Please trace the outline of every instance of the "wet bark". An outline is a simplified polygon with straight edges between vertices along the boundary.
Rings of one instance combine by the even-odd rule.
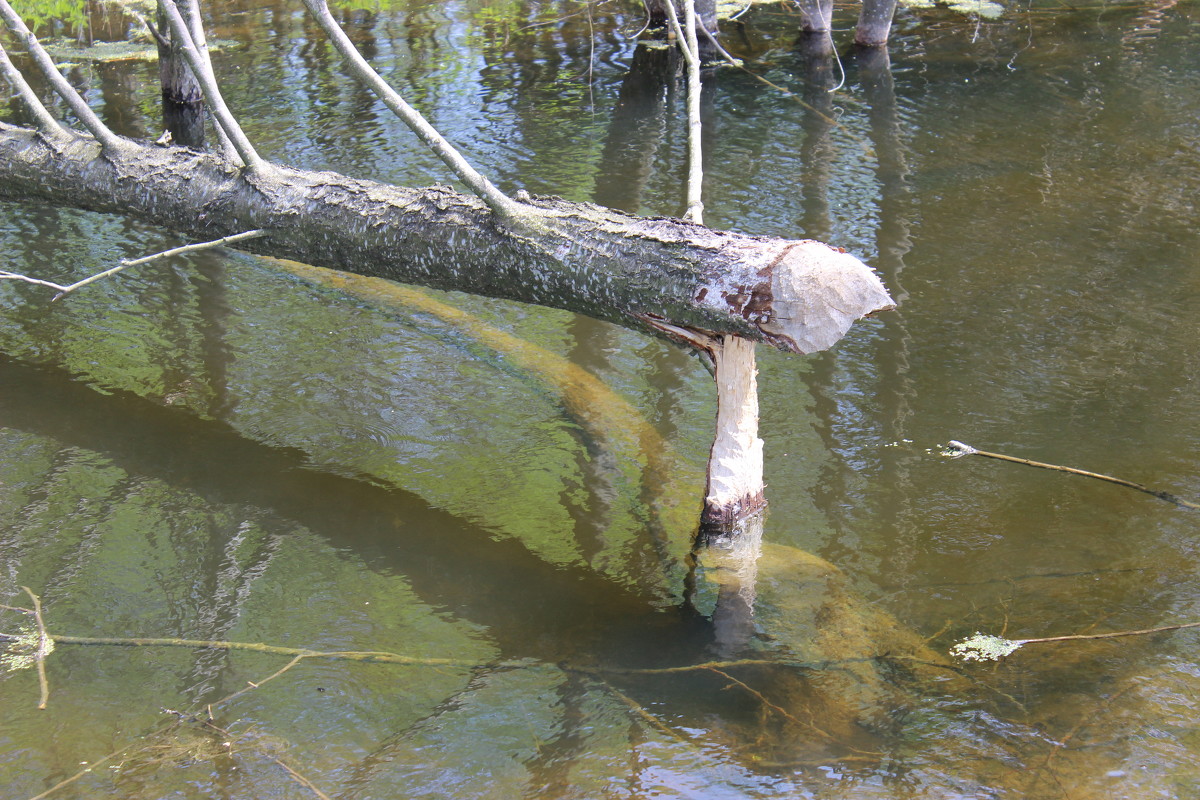
[[[863,0],[855,34],[855,43],[860,46],[873,47],[885,45],[888,40],[897,0]]]
[[[173,143],[202,150],[205,143],[204,118],[204,98],[200,85],[186,64],[182,52],[182,48],[171,32],[164,11],[159,7],[157,22],[158,37],[157,43],[164,126],[171,135]],[[180,10],[188,24],[194,24],[192,15],[196,12],[192,3],[180,3]]]
[[[802,354],[830,347],[856,319],[892,305],[875,273],[852,256],[818,242],[785,240],[714,231],[678,220],[633,217],[596,206],[544,198],[518,203],[520,213],[502,220],[477,199],[446,188],[407,189],[330,174],[278,167],[251,172],[213,155],[180,148],[134,144],[102,156],[94,139],[80,135],[51,146],[36,132],[0,123],[0,199],[35,201],[133,217],[193,237],[211,239],[251,229],[266,229],[268,235],[238,245],[249,251],[402,282],[509,299],[573,311],[673,339],[682,332],[738,336]]]
[[[706,63],[722,59],[721,55],[715,43],[719,35],[719,28],[716,4],[716,0],[694,0],[697,40],[699,46],[701,61]],[[652,30],[663,31],[669,29],[669,20],[667,3],[674,1],[677,18],[682,22],[684,17],[683,6],[680,0],[644,0],[647,17],[647,27]]]
[[[831,0],[797,0],[797,5],[801,13],[801,30],[808,33],[820,32],[825,33],[831,32],[833,4]]]

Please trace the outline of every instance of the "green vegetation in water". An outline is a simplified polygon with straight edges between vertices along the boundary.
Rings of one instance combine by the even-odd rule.
[[[998,3],[987,0],[936,0],[899,0],[900,5],[912,9],[929,9],[937,7],[945,8],[958,13],[973,15],[989,20],[1002,18],[1004,11],[1004,7]]]
[[[23,626],[9,639],[6,651],[0,654],[0,672],[12,672],[33,667],[39,659],[43,659],[54,651],[55,645],[54,640],[48,636],[43,639],[35,626]]]
[[[13,0],[12,7],[31,29],[35,30],[53,21],[60,21],[67,26],[73,28],[82,27],[86,18],[87,0]]]
[[[80,63],[110,63],[126,61],[155,61],[159,57],[155,45],[141,38],[129,41],[113,42],[96,41],[89,45],[72,39],[60,37],[42,42],[48,53],[57,61],[60,68]],[[216,52],[233,44],[230,40],[212,40],[207,43],[209,52]]]
[[[718,0],[716,7],[717,18],[723,20],[732,19],[740,15],[753,6],[760,5],[776,4],[776,0]]]
[[[97,11],[104,13],[125,14],[132,18],[139,16],[153,17],[157,8],[154,0],[13,0],[12,5],[17,13],[34,32],[53,23],[58,23],[72,31],[82,31],[86,29],[89,15]]]
[[[157,59],[157,51],[155,47],[139,41],[115,42],[94,42],[90,46],[64,37],[42,42],[48,53],[56,59],[60,68],[67,65],[86,62],[103,63],[126,61],[149,61]]]
[[[340,11],[366,11],[378,13],[404,8],[405,4],[400,0],[330,0],[329,4],[331,8]]]

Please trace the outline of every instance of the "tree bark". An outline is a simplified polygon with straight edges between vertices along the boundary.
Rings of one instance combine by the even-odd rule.
[[[165,12],[160,7],[157,16],[159,71],[162,98],[164,127],[171,133],[172,141],[182,146],[202,149],[205,144],[205,133],[204,129],[205,109],[203,93],[199,83],[186,64],[179,41],[171,33]],[[192,25],[193,4],[186,3],[180,8],[186,19]]]
[[[866,47],[876,47],[886,45],[896,6],[896,0],[863,0],[855,34],[855,44]]]
[[[832,29],[832,13],[833,7],[832,0],[795,0],[801,13],[801,30],[808,33],[822,32],[827,33]]]
[[[694,26],[697,36],[701,61],[705,63],[721,60],[722,56],[715,43],[719,33],[719,26],[716,0],[694,0],[696,16]],[[666,4],[673,1],[677,18],[682,21],[684,16],[681,0],[644,0],[647,16],[647,29],[656,30],[669,28],[669,12]]]
[[[256,228],[267,229],[268,235],[238,245],[249,251],[401,282],[473,293],[565,309],[691,343],[687,333],[740,337],[800,353],[825,349],[837,341],[857,318],[891,307],[890,298],[873,272],[853,256],[818,242],[775,239],[715,231],[677,220],[633,217],[592,205],[542,198],[521,203],[522,213],[500,221],[481,201],[446,188],[409,189],[349,178],[330,172],[309,172],[282,167],[256,173],[215,156],[182,148],[135,144],[103,153],[91,137],[80,135],[51,146],[37,132],[0,123],[0,199],[34,201],[134,217],[192,237],[214,238]]]

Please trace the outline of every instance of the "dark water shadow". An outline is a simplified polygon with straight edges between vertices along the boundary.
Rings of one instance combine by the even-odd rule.
[[[625,663],[648,658],[665,661],[691,658],[703,644],[704,631],[682,624],[677,613],[654,608],[654,598],[613,582],[586,568],[548,564],[519,544],[432,507],[417,495],[361,477],[341,476],[313,469],[303,451],[266,445],[247,439],[225,423],[197,418],[122,391],[101,392],[76,381],[61,371],[32,366],[0,356],[0,424],[98,453],[132,476],[151,476],[217,504],[244,504],[302,525],[362,559],[371,569],[404,575],[422,601],[486,627],[505,657],[557,661],[579,657]]]

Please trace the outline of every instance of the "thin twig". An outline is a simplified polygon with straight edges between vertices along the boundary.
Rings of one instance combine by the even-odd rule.
[[[1052,749],[1043,762],[1043,766],[1048,766],[1057,754],[1068,746],[1074,737],[1099,715],[1107,712],[1115,702],[1126,694],[1137,689],[1144,684],[1138,681],[1131,681],[1118,691],[1104,698],[1101,706],[1097,707],[1089,703],[1085,707],[1089,713],[1081,716],[1078,722],[1063,736],[1055,741]]]
[[[30,597],[33,604],[33,615],[35,619],[38,631],[38,645],[35,654],[36,667],[39,680],[40,694],[38,709],[43,710],[47,707],[49,694],[48,680],[46,675],[44,661],[46,657],[53,649],[54,642],[47,632],[42,614],[40,599],[30,588],[22,585],[21,589]]]
[[[163,258],[232,244],[242,241],[260,237],[267,233],[261,229],[254,229],[211,241],[189,244],[170,249],[135,259],[123,259],[118,266],[82,280],[63,289],[61,293],[54,298],[55,301],[67,293],[129,267],[136,266]]]
[[[778,91],[821,119],[832,126],[837,126],[840,122],[834,117],[829,116],[788,89],[773,82],[746,67],[743,61],[731,55],[708,30],[701,25],[701,31],[706,37],[711,45],[727,64],[740,70],[761,83]],[[853,140],[858,141],[858,137],[850,135]]]
[[[1200,509],[1200,505],[1180,498],[1168,492],[1156,490],[1134,482],[1102,474],[1059,465],[1040,462],[993,452],[983,451],[958,441],[952,440],[947,445],[957,452],[949,453],[949,457],[960,457],[964,455],[974,455],[1011,462],[1033,467],[1063,472],[1101,480],[1134,489],[1182,507],[1192,509]]]
[[[265,754],[269,759],[273,761],[287,772],[296,781],[311,791],[321,800],[332,800],[329,796],[320,790],[312,781],[276,756]]]
[[[1200,622],[1191,622],[1143,629],[1094,634],[1079,634],[1049,637],[1040,637],[1021,639],[1011,639],[979,632],[955,644],[950,650],[951,655],[964,661],[999,661],[1028,644],[1107,639],[1150,634],[1200,627]]]
[[[765,706],[796,724],[807,729],[828,741],[836,741],[834,736],[817,726],[813,720],[804,721],[799,719],[781,706],[771,701],[761,692],[740,680],[719,669],[710,669],[716,674],[730,681],[756,697]],[[847,745],[843,745],[861,756],[875,759],[882,758],[883,753],[875,751],[867,751]]]
[[[701,97],[700,56],[696,30],[696,20],[694,0],[684,0],[684,24],[682,29],[674,7],[674,0],[668,0],[665,4],[671,28],[685,57],[688,79],[687,109],[688,119],[689,176],[687,186],[687,209],[682,217],[702,225],[704,208],[702,196],[703,176],[702,151],[702,123],[700,111]]]
[[[642,720],[661,733],[689,747],[699,749],[699,745],[679,733],[665,724],[640,704],[605,681],[601,681],[605,688],[627,706]]]
[[[806,722],[802,721],[782,707],[771,701],[759,691],[724,671],[716,668],[708,668],[711,672],[727,680],[756,697],[763,705],[799,726],[807,728],[821,737],[830,741],[834,739],[832,735],[818,727],[810,721]]]
[[[136,748],[145,748],[147,742],[154,737],[162,734],[178,724],[178,720],[172,720],[127,745],[99,758],[89,760],[88,765],[74,774],[66,778],[27,800],[42,800],[91,773],[100,766]],[[247,686],[222,699],[207,705],[210,717],[212,708],[228,702],[252,690],[281,675],[302,660],[305,656],[298,656],[285,666],[266,678],[256,683],[249,681]]]
[[[256,743],[252,738],[248,738],[248,742],[251,747],[286,771],[296,782],[308,789],[321,800],[331,800],[331,798],[317,787],[314,782],[294,768]],[[202,725],[222,735],[231,743],[243,738],[209,720],[202,721]]]
[[[136,266],[167,257],[231,244],[265,235],[267,231],[255,229],[215,240],[181,246],[135,259],[124,259],[116,266],[69,285],[63,285],[11,272],[0,270],[0,280],[16,280],[57,289],[58,293],[51,301],[55,301],[79,288],[121,271],[129,267]]]
[[[300,659],[308,658],[372,662],[423,666],[480,667],[478,663],[445,658],[421,658],[383,651],[326,651],[270,645],[262,643],[172,638],[54,636],[55,642],[61,645],[121,646],[138,647],[181,647],[185,648],[248,651],[268,654],[293,656]],[[513,662],[512,665],[519,665],[525,662]]]
[[[1082,634],[1012,640],[1024,644],[1038,643],[1116,638],[1139,635],[1146,635],[1169,631],[1200,627],[1200,622],[1191,622],[1144,629],[1095,634]]]

